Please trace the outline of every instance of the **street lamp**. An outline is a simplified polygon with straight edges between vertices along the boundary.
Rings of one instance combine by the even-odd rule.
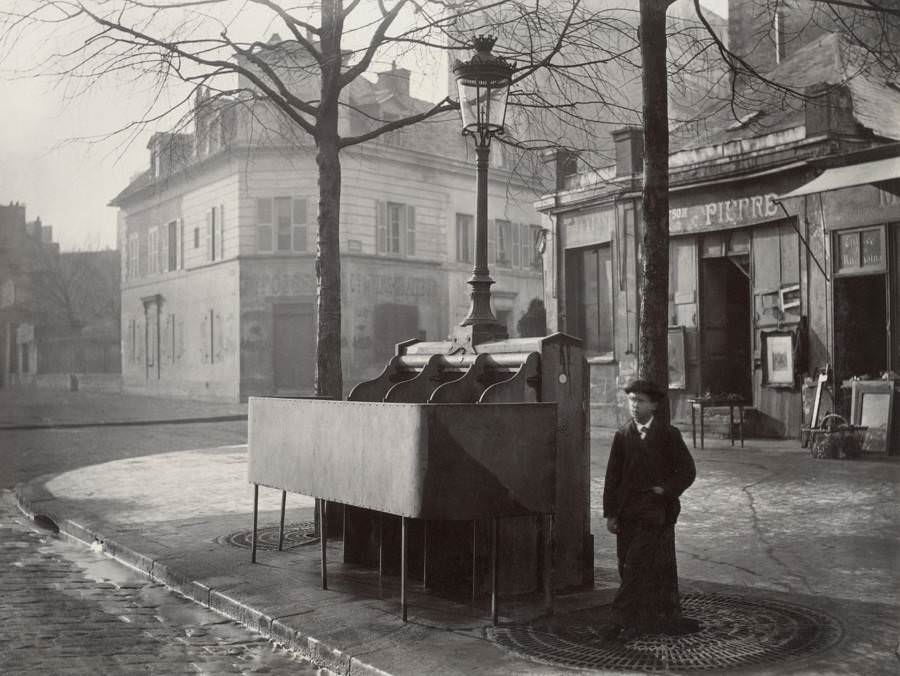
[[[453,70],[457,80],[463,128],[462,133],[474,137],[477,162],[475,240],[475,258],[472,276],[467,282],[471,287],[471,303],[468,315],[461,323],[461,327],[471,327],[466,333],[473,347],[482,342],[507,338],[507,329],[498,323],[490,307],[490,288],[493,283],[487,263],[487,228],[488,170],[491,137],[503,134],[508,94],[514,65],[490,52],[496,40],[493,36],[480,35],[473,38],[472,45],[476,52],[468,62],[456,61]]]

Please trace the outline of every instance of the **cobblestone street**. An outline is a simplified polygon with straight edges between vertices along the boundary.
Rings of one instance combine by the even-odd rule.
[[[47,531],[36,531],[15,506],[11,491],[0,491],[0,632],[0,674],[173,674],[284,673],[325,676],[331,672],[317,669],[235,624],[182,598],[99,553]]]

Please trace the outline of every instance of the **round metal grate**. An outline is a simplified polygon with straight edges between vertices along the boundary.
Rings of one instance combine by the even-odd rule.
[[[313,521],[285,524],[284,531],[283,546],[284,550],[318,542]],[[278,550],[279,525],[261,527],[257,528],[257,550]],[[217,542],[247,549],[251,549],[252,529],[238,531],[217,539]]]
[[[492,630],[494,641],[513,652],[549,665],[574,668],[625,670],[648,672],[707,670],[720,670],[806,657],[835,645],[843,636],[843,629],[836,619],[817,610],[770,600],[757,601],[739,597],[698,594],[682,595],[682,611],[685,616],[699,621],[702,627],[696,633],[680,636],[644,635],[623,644],[606,642],[600,637],[609,607],[586,610],[527,626],[498,627]]]

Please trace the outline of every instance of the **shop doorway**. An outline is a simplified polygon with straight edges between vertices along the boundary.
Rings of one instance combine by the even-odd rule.
[[[879,377],[888,367],[888,314],[886,276],[882,274],[835,277],[834,282],[834,366],[835,382],[840,383],[854,376]]]
[[[277,393],[308,393],[313,391],[314,384],[315,336],[314,310],[312,303],[287,303],[273,305],[273,356],[274,386]]]
[[[383,303],[375,306],[374,321],[374,366],[381,368],[394,354],[398,343],[412,339],[424,339],[424,335],[419,328],[419,308],[414,305],[405,305],[393,303]]]
[[[749,255],[736,255],[725,257],[703,258],[701,265],[701,392],[715,395],[736,394],[746,401],[752,401],[751,292],[749,274]]]

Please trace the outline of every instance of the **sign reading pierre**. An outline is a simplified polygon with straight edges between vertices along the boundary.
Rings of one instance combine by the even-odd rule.
[[[741,227],[777,219],[779,215],[776,192],[764,193],[683,206],[675,206],[669,210],[670,234],[683,234]],[[566,248],[582,246],[602,244],[609,242],[616,225],[616,210],[613,205],[599,210],[562,215],[562,223],[566,230]]]
[[[775,192],[707,202],[701,204],[672,208],[669,213],[671,233],[685,233],[743,226],[776,219],[779,213]]]

